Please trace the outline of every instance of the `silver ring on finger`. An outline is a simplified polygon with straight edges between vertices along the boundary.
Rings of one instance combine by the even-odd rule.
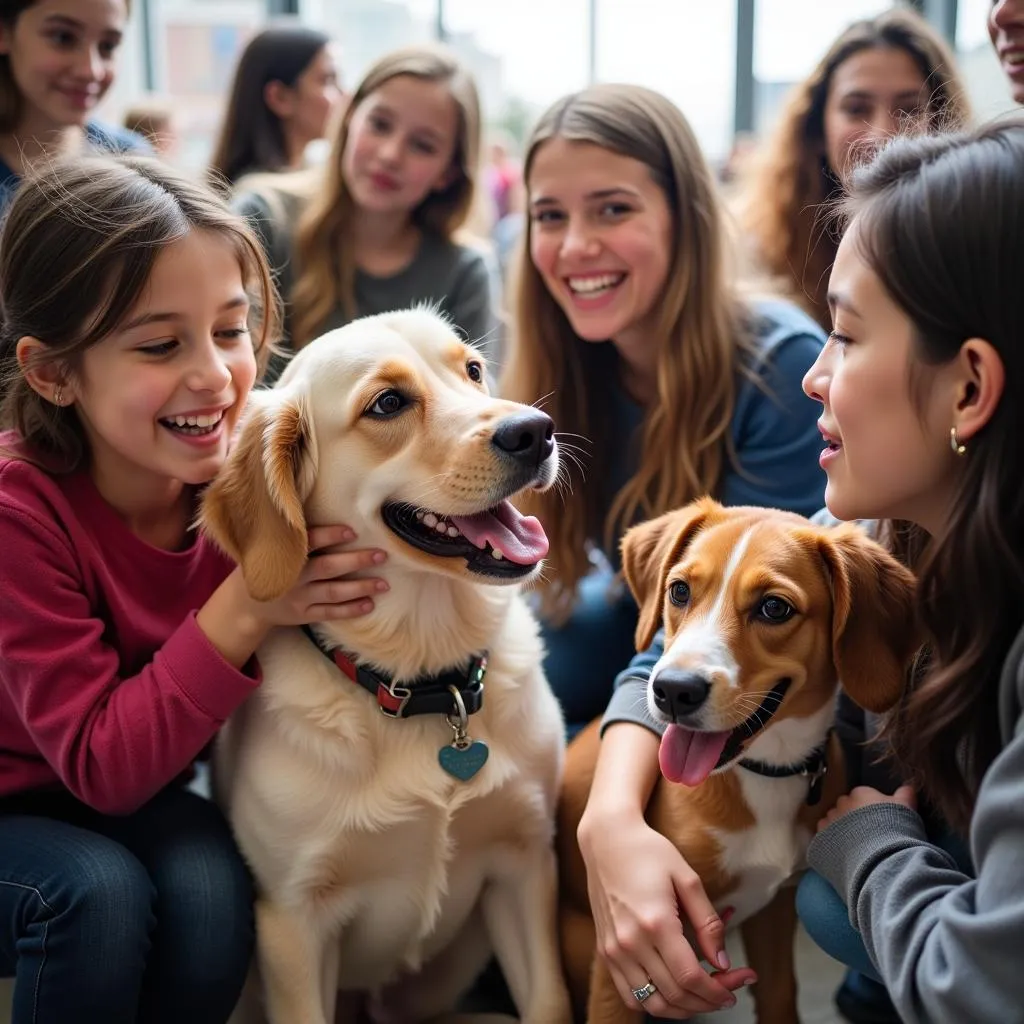
[[[632,989],[632,993],[637,1001],[641,1004],[645,1003],[650,997],[658,991],[654,981],[649,979],[647,983],[641,987]]]

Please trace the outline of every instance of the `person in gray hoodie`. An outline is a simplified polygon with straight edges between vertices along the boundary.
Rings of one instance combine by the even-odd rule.
[[[827,346],[805,378],[805,391],[820,403],[827,506],[835,518],[893,520],[893,548],[919,576],[921,650],[900,705],[885,723],[881,741],[895,757],[894,778],[909,780],[893,792],[860,784],[831,811],[808,851],[809,865],[841,898],[873,968],[906,1024],[1009,1024],[1024,1021],[1024,846],[1024,444],[1024,350],[1019,337],[1024,310],[1024,120],[1000,122],[971,133],[894,141],[854,176],[844,235],[829,285],[834,327]],[[640,918],[655,906],[623,907],[594,854],[610,808],[622,807],[648,777],[615,777],[601,765],[579,833],[604,954],[632,985],[655,973],[672,979],[671,1006],[678,1020],[751,979],[720,957],[722,924],[674,850],[651,868],[665,871],[679,917],[691,920],[708,960],[725,968],[718,981],[696,973],[664,935],[648,935]],[[642,652],[621,676],[607,715],[604,745],[637,720],[637,706],[658,653]],[[926,806],[969,844],[963,863],[930,839],[921,810]]]
[[[851,217],[829,284],[834,326],[830,344],[805,379],[806,392],[821,402],[827,506],[839,518],[887,518],[907,522],[907,558],[918,575],[923,646],[903,699],[884,730],[906,784],[890,795],[865,785],[855,789],[827,816],[808,852],[809,865],[836,889],[903,1021],[938,1024],[1024,1021],[1024,981],[1018,952],[1024,939],[1024,710],[1024,458],[1019,441],[1024,423],[1024,354],[1019,343],[1024,269],[1024,120],[990,126],[971,134],[895,142],[855,178],[849,209]],[[929,841],[917,804],[922,797],[969,842],[972,867],[967,873],[952,855]]]

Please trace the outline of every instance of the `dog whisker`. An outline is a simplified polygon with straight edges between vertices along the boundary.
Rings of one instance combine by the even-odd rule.
[[[576,446],[563,442],[559,442],[559,452],[566,458],[570,458],[578,465],[582,468],[582,460],[590,458],[589,454]]]
[[[580,445],[557,438],[558,443],[560,450],[568,450],[580,453],[589,457],[589,453]]]
[[[498,334],[502,326],[500,323],[494,325],[490,330],[474,339],[469,342],[471,346],[477,349],[484,354],[488,354],[488,346],[484,343],[489,341]]]
[[[564,469],[566,476],[571,473],[570,466],[575,466],[581,478],[586,479],[586,469],[578,457],[572,451],[566,451],[560,465],[559,474],[561,475]]]
[[[564,505],[568,499],[573,493],[573,489],[571,481],[568,475],[560,472],[554,483],[555,489]]]
[[[532,407],[539,409],[542,409],[549,399],[554,395],[555,391],[553,389],[532,403]]]
[[[592,441],[584,435],[567,431],[556,431],[554,436],[560,440],[566,437],[570,437],[578,439],[588,445],[592,445]]]

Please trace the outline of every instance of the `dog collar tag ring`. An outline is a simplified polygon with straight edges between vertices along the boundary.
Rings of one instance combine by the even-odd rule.
[[[445,717],[454,734],[452,742],[439,750],[438,758],[440,766],[447,774],[460,781],[469,781],[484,767],[489,755],[489,749],[484,742],[472,740],[468,733],[468,716],[463,699],[457,687],[450,685],[449,690],[453,697],[456,708]]]

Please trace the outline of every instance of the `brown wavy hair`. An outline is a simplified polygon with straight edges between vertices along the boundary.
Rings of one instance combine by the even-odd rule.
[[[921,131],[965,129],[971,119],[970,107],[952,52],[939,33],[911,9],[891,9],[874,18],[853,23],[839,35],[807,79],[792,89],[770,136],[744,167],[737,202],[739,224],[756,246],[761,268],[780,282],[826,330],[832,328],[826,298],[829,273],[839,241],[824,213],[843,195],[837,170],[828,165],[825,146],[825,109],[833,78],[839,67],[856,54],[868,49],[885,48],[905,51],[919,68],[929,89],[928,106],[916,124]]]
[[[323,175],[318,177],[296,229],[294,249],[298,273],[290,298],[293,344],[297,348],[311,340],[332,310],[340,304],[349,319],[358,315],[354,296],[355,262],[351,247],[342,243],[350,231],[354,204],[342,172],[342,161],[354,112],[373,93],[392,78],[405,75],[432,82],[446,82],[458,112],[458,128],[453,163],[456,173],[448,186],[427,196],[412,213],[412,220],[423,230],[449,238],[464,224],[472,208],[478,169],[480,141],[480,105],[473,77],[448,50],[435,46],[415,46],[389,53],[372,66],[358,86],[341,121]]]
[[[525,496],[522,503],[543,520],[551,541],[552,577],[541,585],[545,612],[556,620],[569,613],[578,581],[590,570],[586,543],[601,537],[607,546],[637,516],[652,517],[718,488],[729,454],[729,429],[736,398],[738,371],[752,347],[746,308],[733,290],[726,252],[726,239],[716,183],[689,124],[677,106],[655,91],[632,85],[597,85],[559,100],[541,117],[527,144],[523,176],[528,186],[532,163],[540,147],[552,137],[590,143],[644,163],[667,199],[673,222],[671,260],[663,292],[656,302],[658,339],[657,400],[645,413],[638,469],[606,509],[600,472],[571,474],[572,487],[563,498],[555,492]],[[577,336],[530,259],[531,224],[528,219],[513,277],[511,303],[513,326],[510,350],[501,382],[502,396],[526,403],[542,402],[561,430],[588,438],[595,453],[607,451],[607,410],[618,367],[614,346],[586,343]]]
[[[920,398],[933,370],[956,359],[965,340],[982,337],[996,348],[1005,366],[1005,391],[990,421],[969,443],[964,458],[950,453],[957,469],[952,507],[940,532],[930,538],[910,526],[891,534],[894,548],[918,573],[921,623],[926,643],[903,700],[886,726],[898,765],[953,826],[966,831],[981,778],[1001,748],[997,695],[1004,661],[1024,618],[1024,452],[1019,439],[1024,435],[1024,351],[1019,340],[1024,316],[1024,184],[1024,119],[989,126],[971,134],[899,140],[885,148],[872,164],[855,172],[847,212],[857,219],[857,248],[915,327],[915,364],[907,378],[912,397]]]
[[[41,340],[46,348],[34,365],[58,364],[63,377],[76,373],[84,352],[117,330],[144,293],[155,262],[165,248],[194,230],[211,232],[227,240],[235,249],[252,302],[253,343],[261,370],[278,335],[280,323],[278,299],[261,246],[242,218],[235,216],[218,197],[188,177],[156,159],[138,157],[80,156],[57,161],[22,183],[6,215],[0,245],[0,429],[14,429],[41,464],[66,470],[76,469],[87,455],[86,438],[74,406],[57,407],[35,392],[17,362],[17,343],[27,335]]]

